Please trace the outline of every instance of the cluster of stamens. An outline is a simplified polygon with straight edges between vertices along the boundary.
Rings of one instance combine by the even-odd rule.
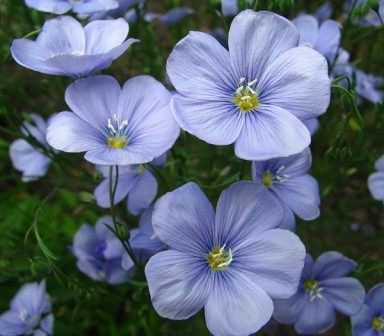
[[[275,173],[272,173],[268,170],[264,171],[262,178],[262,181],[264,185],[268,188],[270,188],[274,185],[273,184],[281,183],[287,180],[290,176],[287,174],[278,175],[285,169],[285,166],[281,166]]]
[[[232,261],[233,259],[232,250],[228,248],[228,251],[225,251],[226,244],[224,244],[221,248],[217,247],[214,247],[211,252],[210,252],[206,255],[206,259],[209,265],[213,271],[222,270],[223,270],[227,269],[229,265]]]
[[[234,103],[239,107],[242,112],[247,112],[257,108],[259,106],[258,97],[257,93],[253,88],[257,81],[257,79],[253,80],[254,81],[248,82],[245,86],[245,78],[240,78],[239,82],[239,86],[235,92],[235,96],[233,100]]]
[[[305,282],[303,286],[306,292],[308,293],[311,302],[317,298],[320,299],[324,298],[323,297],[321,293],[324,289],[325,288],[320,287],[318,283],[315,279],[311,278],[306,281]]]
[[[19,315],[20,320],[28,324],[33,324],[37,317],[35,316],[30,315],[26,309],[24,308],[20,310]]]
[[[382,317],[375,317],[374,319],[373,317],[372,324],[372,328],[377,331],[382,331],[384,328],[384,318]]]
[[[108,146],[111,148],[123,148],[127,145],[128,141],[127,137],[124,132],[125,127],[129,124],[127,120],[122,121],[120,125],[119,126],[117,116],[115,113],[112,122],[110,118],[108,118],[108,130],[109,128]]]

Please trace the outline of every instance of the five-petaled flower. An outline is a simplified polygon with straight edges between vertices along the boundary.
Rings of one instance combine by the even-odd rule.
[[[152,221],[155,234],[171,248],[155,255],[148,261],[145,269],[149,290],[154,307],[161,316],[172,319],[185,319],[193,315],[204,307],[207,327],[215,335],[247,335],[255,332],[268,322],[273,312],[272,299],[291,297],[297,289],[305,255],[305,248],[297,236],[290,231],[277,228],[282,218],[282,211],[276,200],[263,188],[252,182],[243,181],[232,185],[222,193],[218,202],[216,213],[206,196],[195,183],[189,183],[163,196],[155,203]]]

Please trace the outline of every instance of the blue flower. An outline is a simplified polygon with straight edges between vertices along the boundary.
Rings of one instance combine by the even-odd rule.
[[[114,197],[114,204],[117,204],[127,196],[127,205],[128,211],[134,215],[138,215],[149,206],[156,196],[158,185],[156,179],[151,172],[151,168],[143,165],[129,165],[125,166],[119,166],[119,174],[118,181]],[[98,166],[97,169],[102,173],[105,178],[96,188],[94,191],[94,196],[98,205],[103,208],[110,208],[109,183],[109,166]],[[158,158],[154,159],[151,163],[155,166],[161,166],[165,164],[166,158],[166,152]],[[113,175],[112,184],[115,185],[115,169],[113,169]]]
[[[360,70],[355,70],[356,78],[356,85],[355,89],[358,94],[362,97],[366,99],[374,104],[381,103],[383,99],[383,91],[380,89],[384,82],[384,78],[380,76],[376,76],[372,74],[367,74]]]
[[[222,193],[218,202],[216,213],[206,196],[195,183],[189,183],[163,196],[155,203],[152,221],[155,234],[171,249],[156,254],[148,262],[145,269],[150,295],[154,307],[161,317],[180,320],[188,318],[204,307],[207,326],[213,335],[247,335],[255,332],[268,322],[273,312],[272,298],[287,298],[294,294],[297,288],[305,255],[305,248],[297,236],[290,231],[277,228],[282,216],[281,208],[273,197],[264,189],[252,182],[237,182]]]
[[[9,153],[14,168],[22,172],[22,181],[27,182],[33,181],[45,175],[49,167],[51,160],[51,158],[44,154],[41,150],[34,146],[24,139],[17,139],[10,144]],[[29,116],[33,120],[34,125],[27,121],[24,121],[21,130],[23,134],[27,137],[29,136],[34,138],[41,146],[47,148],[49,147],[45,137],[46,136],[47,122],[39,115],[33,113]]]
[[[10,304],[10,310],[7,311],[0,316],[0,334],[3,336],[9,336],[28,335],[32,334],[35,336],[48,336],[53,334],[53,324],[54,318],[52,313],[51,315],[51,306],[50,301],[45,289],[45,280],[40,283],[28,283],[23,285],[15,295]]]
[[[60,112],[52,121],[47,130],[47,141],[52,147],[67,152],[86,152],[85,159],[95,164],[104,165],[123,165],[147,163],[159,156],[171,147],[179,135],[180,130],[169,109],[170,93],[164,86],[153,78],[148,76],[139,76],[129,79],[122,89],[116,80],[109,76],[96,76],[89,78],[77,80],[67,88],[65,97],[67,103],[74,113],[70,112]]]
[[[73,18],[68,16],[61,16],[45,22],[41,32],[35,42],[28,39],[15,39],[11,47],[12,55],[16,62],[25,67],[45,74],[69,76],[76,78],[89,75],[98,70],[104,69],[110,66],[113,61],[125,52],[130,45],[139,40],[133,39],[129,39],[124,41],[128,33],[129,29],[127,22],[123,19],[98,21],[94,21],[90,23],[83,28],[79,22]]]
[[[101,281],[105,281],[110,284],[115,285],[123,283],[133,276],[133,262],[131,269],[127,270],[123,269],[121,265],[122,261],[122,257],[124,250],[123,246],[119,239],[109,230],[106,224],[113,227],[113,222],[111,216],[104,216],[97,221],[95,227],[92,227],[87,224],[83,224],[75,234],[71,251],[77,258],[77,266],[79,270],[94,280]]]
[[[351,317],[353,336],[379,336],[383,335],[384,331],[384,284],[378,284],[371,289],[366,295],[365,302],[361,310],[355,315]]]
[[[341,34],[341,24],[334,20],[327,19],[320,25],[317,18],[314,16],[306,14],[307,15],[301,15],[291,21],[299,31],[300,35],[299,45],[306,46],[313,48],[319,52],[327,58],[328,62],[332,64],[334,61],[340,44]]]
[[[158,14],[151,12],[146,12],[144,15],[144,20],[148,22],[155,20],[161,23],[166,25],[170,25],[175,24],[187,16],[194,13],[194,10],[190,8],[186,7],[178,7],[172,9],[161,15],[162,14]]]
[[[374,199],[380,201],[384,201],[384,155],[383,155],[376,161],[375,166],[377,172],[371,174],[368,179],[368,187],[371,194]]]
[[[152,256],[164,249],[165,245],[154,233],[152,225],[152,220],[153,206],[150,206],[143,214],[140,219],[139,224],[139,228],[130,231],[130,237],[129,242],[132,249],[135,255],[137,261],[142,264],[148,260]],[[131,268],[133,263],[127,252],[124,252],[122,258],[122,267],[127,270]]]
[[[221,0],[221,12],[223,16],[234,16],[239,13],[238,1],[239,0]],[[248,0],[247,2],[251,5],[253,4],[254,0]]]
[[[263,160],[291,155],[303,150],[310,144],[310,133],[301,121],[315,117],[325,112],[328,106],[330,97],[330,82],[327,72],[327,63],[324,57],[311,48],[298,47],[299,34],[293,24],[281,16],[268,12],[256,12],[246,9],[233,19],[229,33],[229,51],[210,35],[199,32],[192,32],[176,45],[168,60],[167,69],[170,78],[178,93],[173,96],[171,103],[171,110],[176,120],[182,128],[203,140],[214,145],[227,145],[235,142],[235,152],[238,157],[248,160]]]
[[[296,294],[288,299],[274,301],[275,306],[274,317],[277,321],[287,324],[294,323],[296,331],[300,334],[313,334],[322,333],[330,329],[335,324],[335,310],[347,316],[351,316],[357,313],[361,308],[364,301],[365,293],[364,289],[358,280],[350,277],[344,277],[356,268],[357,264],[339,253],[331,251],[324,253],[318,257],[315,263],[310,255],[306,256],[304,268],[301,277],[300,285]]]
[[[263,184],[273,196],[277,199],[284,210],[284,216],[280,227],[291,230],[295,230],[295,222],[294,213],[301,218],[305,220],[311,220],[317,218],[320,213],[319,207],[320,201],[319,189],[317,181],[307,173],[311,166],[312,159],[310,149],[306,148],[305,150],[297,154],[284,158],[278,158],[265,161],[254,161],[252,164],[252,176],[253,180]]]
[[[71,10],[76,13],[85,13],[89,14],[94,12],[110,10],[118,7],[118,1],[114,0],[50,0],[25,0],[26,5],[37,10],[50,13],[57,14],[63,14]]]

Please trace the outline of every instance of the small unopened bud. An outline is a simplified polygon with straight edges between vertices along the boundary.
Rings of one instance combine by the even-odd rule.
[[[93,194],[92,194],[88,192],[80,192],[78,195],[80,201],[87,203],[91,203],[94,202],[95,198],[94,198]]]
[[[127,227],[124,223],[118,223],[116,226],[116,235],[120,240],[124,240],[125,241],[129,240],[130,236],[130,232]]]

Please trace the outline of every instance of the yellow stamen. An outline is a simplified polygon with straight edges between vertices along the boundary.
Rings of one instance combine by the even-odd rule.
[[[206,255],[206,259],[209,265],[213,271],[222,270],[226,270],[233,259],[232,256],[232,250],[228,248],[228,251],[225,251],[225,243],[221,248],[217,247],[214,247],[211,252],[210,252]]]

